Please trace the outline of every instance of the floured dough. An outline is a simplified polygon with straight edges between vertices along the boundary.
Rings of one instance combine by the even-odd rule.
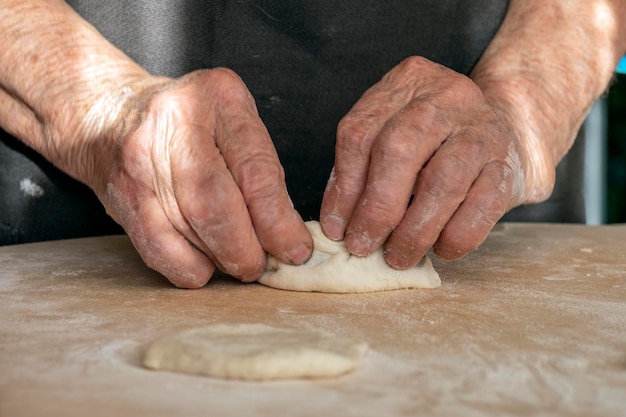
[[[368,350],[367,344],[325,333],[277,328],[259,324],[239,324],[235,325],[214,325],[190,329],[178,334],[158,340],[149,346],[144,356],[144,365],[149,368],[247,380],[265,380],[299,378],[312,378],[336,376],[353,370]]]
[[[304,265],[296,266],[284,264],[272,256],[268,256],[267,270],[258,281],[267,286],[286,290],[337,293],[356,293],[411,288],[433,288],[442,285],[439,276],[427,256],[417,267],[406,270],[396,270],[388,266],[384,260],[382,248],[368,257],[359,257],[351,255],[342,242],[335,242],[326,237],[322,231],[319,223],[315,221],[305,222],[312,235],[314,244],[313,256]]]

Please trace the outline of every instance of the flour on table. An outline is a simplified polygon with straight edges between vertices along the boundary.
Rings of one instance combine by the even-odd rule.
[[[319,223],[315,221],[305,222],[313,238],[314,246],[313,256],[304,264],[299,266],[284,264],[272,256],[268,255],[268,262],[266,271],[258,281],[262,284],[267,286],[285,290],[336,293],[358,293],[410,288],[434,288],[441,286],[441,281],[429,258],[425,257],[421,263],[415,267],[407,270],[396,270],[388,266],[384,259],[382,248],[367,257],[359,257],[351,255],[342,242],[335,242],[325,236]]]
[[[277,328],[259,324],[243,324],[229,325],[222,324],[189,329],[178,334],[161,339],[151,344],[145,353],[143,363],[148,368],[197,374],[202,374],[216,377],[249,380],[264,380],[331,377],[340,375],[353,370],[368,350],[367,344],[326,333]]]

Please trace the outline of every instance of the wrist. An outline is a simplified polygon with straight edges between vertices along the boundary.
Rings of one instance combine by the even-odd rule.
[[[610,80],[617,62],[626,48],[625,37],[626,7],[623,2],[612,1],[565,2],[557,0],[511,0],[505,20],[471,75],[489,102],[496,106],[516,136],[525,178],[525,194],[522,203],[536,203],[548,198],[554,185],[556,165],[570,148],[592,104],[605,90]]]
[[[556,120],[546,120],[545,116],[538,113],[536,107],[519,88],[508,83],[494,83],[494,85],[482,84],[483,93],[487,101],[492,105],[514,141],[521,166],[523,186],[520,184],[520,194],[517,201],[513,201],[513,207],[522,204],[531,204],[545,201],[551,194],[555,184],[556,168],[561,156],[555,152],[554,141],[559,142],[565,141],[567,136],[576,134],[564,128],[560,129],[554,127],[560,123]]]
[[[116,134],[131,125],[137,107],[150,91],[167,80],[152,76],[106,40],[63,1],[7,0],[0,9],[0,36],[3,40],[3,46],[0,50],[0,125],[68,174],[94,188],[98,174],[107,163],[106,158],[114,150]]]
[[[120,140],[132,131],[139,121],[140,113],[154,94],[171,80],[166,78],[154,77],[147,74],[118,74],[111,78],[96,79],[98,85],[93,85],[92,81],[85,84],[76,81],[53,101],[59,110],[44,119],[46,138],[46,142],[54,147],[47,150],[47,158],[68,174],[91,187],[99,196],[105,190],[109,170],[112,165]]]

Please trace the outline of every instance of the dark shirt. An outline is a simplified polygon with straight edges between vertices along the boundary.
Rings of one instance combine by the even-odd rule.
[[[129,1],[75,0],[68,2],[107,38],[153,74],[175,77],[196,69],[222,66],[231,68],[241,76],[255,98],[261,118],[267,126],[285,170],[288,189],[296,207],[305,220],[317,218],[324,188],[333,163],[336,125],[363,93],[393,67],[408,56],[421,55],[468,75],[502,22],[508,4],[507,0],[433,0],[413,1],[345,0],[341,1],[265,0],[217,1],[193,0]],[[55,169],[49,164],[5,134],[0,145],[0,244],[118,232],[92,193]],[[581,221],[580,216],[573,218],[560,209],[529,216],[533,220]],[[564,193],[570,212],[572,199],[583,194],[579,183],[580,192]],[[509,215],[524,218],[527,209],[523,208]]]

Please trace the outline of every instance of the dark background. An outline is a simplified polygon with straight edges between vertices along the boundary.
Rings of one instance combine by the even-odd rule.
[[[618,74],[614,82],[607,93],[608,115],[608,144],[607,167],[607,216],[606,218],[608,223],[626,223],[626,74]]]

